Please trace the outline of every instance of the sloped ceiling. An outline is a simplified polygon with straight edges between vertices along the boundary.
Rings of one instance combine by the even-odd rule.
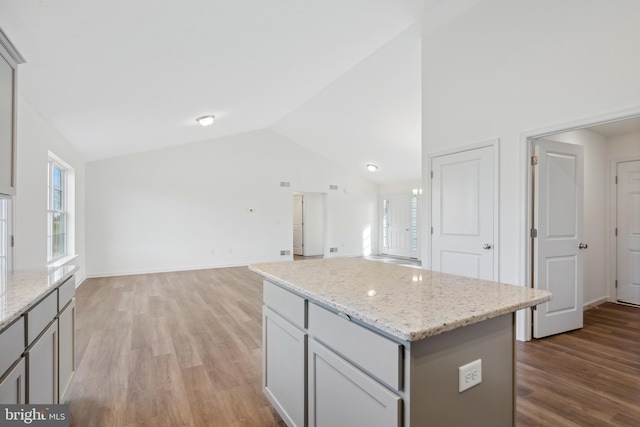
[[[171,1],[3,0],[0,4],[0,25],[28,62],[20,66],[20,95],[89,161],[260,129],[271,128],[321,155],[365,174],[364,165],[370,162],[381,166],[373,180],[384,183],[420,177],[420,29],[416,23],[422,18],[422,0],[324,0],[320,3],[295,0],[191,0]],[[214,125],[203,129],[193,119],[208,114],[217,115]]]
[[[420,63],[420,28],[412,26],[321,91],[274,125],[274,130],[319,154],[331,159],[346,168],[365,172],[366,164],[378,165],[378,171],[367,176],[376,182],[383,183],[416,179],[420,177],[421,154],[420,131],[421,118]]]

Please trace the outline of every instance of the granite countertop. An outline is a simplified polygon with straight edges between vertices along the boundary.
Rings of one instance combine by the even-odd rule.
[[[333,258],[250,265],[249,269],[271,281],[306,296],[310,299],[339,311],[404,341],[415,341],[545,302],[551,300],[551,293],[542,290],[475,279],[358,258]]]
[[[20,316],[77,271],[78,267],[71,265],[66,265],[61,267],[51,268],[32,269],[18,270],[0,275],[0,330]]]

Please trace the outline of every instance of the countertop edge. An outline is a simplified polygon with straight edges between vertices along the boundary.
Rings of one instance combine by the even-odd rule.
[[[0,321],[0,331],[4,330],[8,326],[21,317],[25,313],[52,292],[56,290],[59,286],[76,273],[80,269],[76,266],[70,266],[71,268],[60,277],[55,280],[51,285],[39,292],[33,295],[31,299],[20,309],[11,315],[1,320]],[[59,267],[54,269],[50,273],[51,275],[63,268]]]
[[[363,314],[342,305],[321,297],[303,288],[274,276],[261,270],[254,268],[251,264],[247,267],[264,278],[304,296],[315,302],[319,303],[344,313],[357,320],[365,324],[394,337],[399,340],[403,341],[412,342],[454,330],[459,328],[477,323],[534,306],[551,300],[552,294],[546,291],[547,295],[531,299],[520,303],[503,306],[488,313],[460,318],[459,320],[407,333],[380,322]]]

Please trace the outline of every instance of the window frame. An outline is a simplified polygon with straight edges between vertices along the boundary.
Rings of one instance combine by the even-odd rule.
[[[69,255],[68,198],[68,182],[69,168],[56,159],[50,156],[48,162],[47,205],[47,263],[53,263]],[[56,209],[55,202],[55,190],[54,173],[56,169],[61,172],[60,187],[60,209]],[[57,213],[61,218],[61,222],[62,233],[55,233],[54,217]],[[56,238],[61,235],[63,236],[62,240],[63,252],[55,254],[55,248]]]

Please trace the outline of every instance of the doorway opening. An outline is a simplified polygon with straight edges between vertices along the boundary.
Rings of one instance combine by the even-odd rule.
[[[326,223],[325,219],[326,203],[326,194],[322,193],[297,193],[292,196],[293,220],[292,224],[293,230],[293,250],[294,260],[318,258],[324,258],[325,250]]]
[[[526,321],[526,339],[542,337],[582,327],[582,310],[607,302],[627,302],[637,297],[640,304],[640,254],[640,238],[626,238],[640,233],[640,202],[640,192],[633,189],[640,187],[640,162],[632,163],[640,160],[640,116],[627,116],[542,132],[527,137],[527,209],[529,237],[526,247],[527,257],[527,275],[530,286],[550,290],[554,295],[553,300],[539,306]],[[581,147],[584,168],[582,174],[574,156],[571,147]],[[584,188],[571,191],[581,180]],[[573,315],[573,321],[566,323],[567,315]],[[621,185],[621,174],[625,174],[625,184]],[[574,289],[568,289],[566,285],[571,282]]]
[[[420,197],[416,190],[416,194],[393,194],[383,196],[382,205],[381,255],[400,258],[415,259],[419,259],[419,225]]]

